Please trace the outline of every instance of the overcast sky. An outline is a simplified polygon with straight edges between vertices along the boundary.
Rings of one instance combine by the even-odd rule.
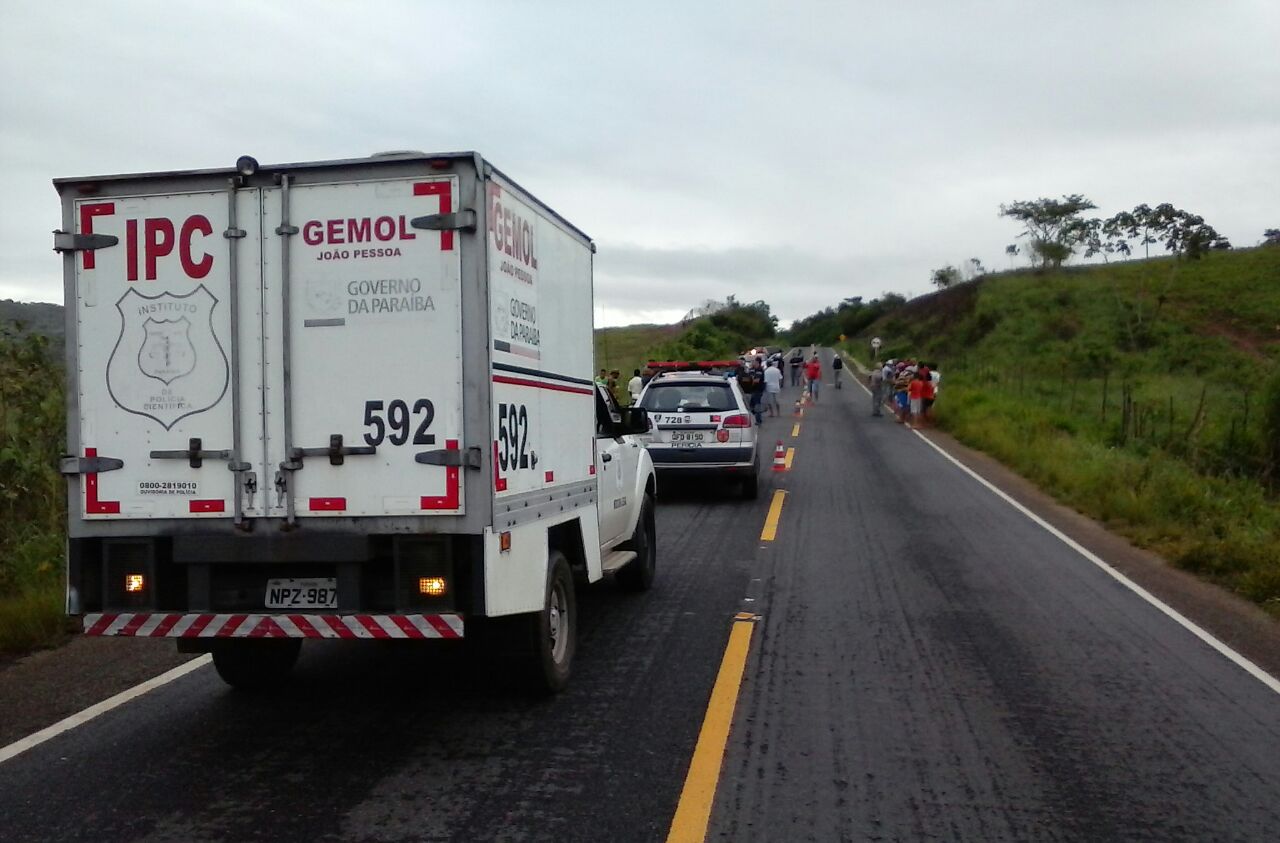
[[[1166,201],[1200,214],[1238,246],[1258,243],[1265,228],[1280,227],[1280,4],[1274,0],[931,2],[509,2],[18,2],[0,2],[0,298],[61,302],[60,262],[49,248],[60,215],[52,177],[231,165],[241,153],[269,162],[354,157],[389,149],[478,150],[597,240],[596,299],[599,324],[673,320],[706,298],[764,299],[784,323],[851,296],[926,292],[931,269],[975,257],[999,269],[1018,228],[996,214],[1003,201],[1080,192],[1105,212]]]

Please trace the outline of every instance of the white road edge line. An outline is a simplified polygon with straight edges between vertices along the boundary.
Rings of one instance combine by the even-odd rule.
[[[999,488],[965,465],[917,430],[911,430],[914,434],[949,461],[1010,505],[1137,595],[1183,627],[1212,648],[1231,661],[1276,693],[1280,695],[1280,681],[1167,604],[1115,568],[1021,504]],[[870,398],[870,391],[856,375],[854,379]]]
[[[0,749],[0,764],[5,762],[63,733],[86,723],[95,718],[132,700],[205,666],[211,662],[211,657],[205,654],[117,694]]]

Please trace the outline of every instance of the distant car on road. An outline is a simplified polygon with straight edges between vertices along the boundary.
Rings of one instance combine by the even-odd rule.
[[[724,376],[696,371],[662,373],[649,382],[639,400],[639,407],[648,411],[652,426],[647,448],[659,476],[698,476],[717,477],[738,485],[744,498],[754,499],[758,493],[759,453],[757,432],[749,405],[736,380]]]

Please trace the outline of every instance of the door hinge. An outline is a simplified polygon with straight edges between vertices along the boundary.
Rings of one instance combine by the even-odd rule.
[[[66,476],[99,473],[121,469],[124,464],[122,460],[108,457],[85,457],[63,456],[60,461],[60,473]]]
[[[91,233],[87,234],[66,232],[59,230],[53,230],[54,242],[53,251],[61,253],[65,252],[90,251],[110,247],[118,244],[119,238],[113,235]]]
[[[440,231],[454,231],[459,230],[474,231],[477,227],[477,213],[471,209],[466,209],[453,213],[435,214],[412,218],[409,225],[416,229]]]
[[[415,462],[422,464],[444,466],[459,466],[479,470],[481,466],[481,449],[476,446],[463,449],[440,449],[422,452],[415,455]]]
[[[329,448],[293,448],[290,453],[290,461],[301,469],[303,457],[328,457],[330,464],[336,466],[344,464],[345,456],[356,455],[374,455],[376,451],[376,446],[343,446],[343,434],[331,434]],[[288,468],[288,463],[281,466]]]
[[[203,450],[202,438],[194,437],[189,440],[189,447],[185,450],[152,450],[149,455],[151,459],[183,459],[187,460],[191,468],[201,468],[204,459],[231,460],[233,453],[229,450]],[[232,470],[238,470],[236,466],[232,466]]]

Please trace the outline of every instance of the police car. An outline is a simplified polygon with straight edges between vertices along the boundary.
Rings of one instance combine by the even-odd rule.
[[[719,477],[738,485],[744,498],[754,499],[758,492],[759,451],[757,430],[747,400],[732,373],[733,363],[701,363],[691,370],[682,370],[679,364],[649,364],[660,372],[646,385],[638,404],[647,411],[652,425],[647,448],[659,476],[702,476]]]

